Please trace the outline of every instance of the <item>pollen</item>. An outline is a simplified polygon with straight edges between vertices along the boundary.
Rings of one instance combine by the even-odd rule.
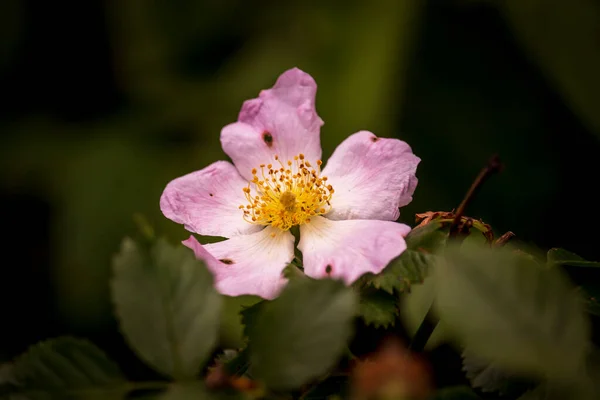
[[[312,167],[303,154],[300,154],[287,161],[282,161],[278,155],[274,157],[276,165],[260,165],[260,170],[252,169],[252,179],[249,185],[242,189],[247,200],[247,204],[238,206],[243,212],[243,217],[248,223],[276,227],[284,231],[288,230],[292,227],[309,222],[311,217],[325,214],[331,210],[331,198],[334,192],[333,187],[327,183],[327,177],[320,177],[322,161],[316,160],[316,167]]]

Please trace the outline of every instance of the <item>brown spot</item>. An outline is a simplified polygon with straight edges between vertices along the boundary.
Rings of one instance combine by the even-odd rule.
[[[376,142],[380,139],[376,136],[374,136],[371,138],[372,142]]]
[[[225,258],[223,259],[218,260],[225,264],[229,265],[234,264],[234,261],[230,259]]]
[[[214,196],[213,193],[209,193],[210,197],[213,197]]]
[[[332,270],[332,266],[331,265],[327,265],[325,269],[326,274],[329,274],[327,275],[331,274]]]
[[[272,147],[273,143],[273,138],[270,132],[265,132],[262,134],[263,140],[267,145],[268,147]]]

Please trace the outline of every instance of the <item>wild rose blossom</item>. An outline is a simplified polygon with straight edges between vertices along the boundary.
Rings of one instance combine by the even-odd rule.
[[[399,208],[410,203],[418,180],[415,175],[420,160],[406,143],[398,139],[380,138],[367,131],[360,131],[350,136],[339,145],[323,169],[321,160],[320,128],[324,123],[315,111],[316,82],[309,74],[295,68],[283,73],[271,89],[261,91],[258,98],[245,101],[239,114],[238,121],[224,127],[221,132],[221,143],[224,151],[234,162],[218,161],[203,169],[178,178],[167,184],[160,201],[160,207],[166,217],[185,226],[187,230],[201,235],[220,236],[228,239],[220,242],[202,245],[192,236],[183,243],[194,251],[197,258],[202,259],[214,275],[217,289],[227,295],[254,294],[268,299],[276,297],[286,283],[281,271],[294,259],[294,237],[288,229],[299,225],[300,238],[298,246],[303,255],[304,274],[314,278],[333,277],[350,284],[366,272],[378,273],[393,259],[406,249],[405,238],[411,227],[394,221],[400,216]]]

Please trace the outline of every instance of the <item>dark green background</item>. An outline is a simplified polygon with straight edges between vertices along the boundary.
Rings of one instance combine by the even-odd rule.
[[[221,126],[234,121],[243,101],[270,87],[281,72],[295,65],[311,74],[318,82],[317,109],[324,122],[322,137],[325,160],[346,136],[361,129],[407,141],[421,160],[414,202],[402,210],[401,220],[413,224],[415,212],[456,208],[475,175],[493,153],[498,153],[507,167],[487,184],[468,214],[490,223],[499,234],[511,229],[520,238],[544,248],[562,246],[590,259],[599,259],[598,244],[597,188],[600,127],[600,2],[593,0],[422,1],[412,0],[305,2],[211,0],[207,1],[76,0],[54,2],[7,0],[0,3],[0,201],[2,226],[1,331],[0,361],[8,359],[36,340],[68,332],[89,337],[122,361],[131,359],[116,331],[108,298],[109,259],[118,249],[121,238],[136,232],[132,215],[143,213],[158,232],[174,242],[188,237],[185,230],[161,216],[157,201],[167,181],[225,157],[218,142]]]

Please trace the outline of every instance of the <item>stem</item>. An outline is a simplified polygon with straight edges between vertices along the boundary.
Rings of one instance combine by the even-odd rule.
[[[508,231],[500,237],[494,242],[494,245],[499,247],[504,245],[514,237],[516,236],[513,232],[509,231]]]
[[[494,155],[489,159],[487,164],[480,172],[470,187],[467,193],[457,209],[450,228],[449,237],[454,238],[460,235],[467,235],[473,224],[473,220],[469,219],[461,226],[461,221],[467,206],[471,203],[477,193],[485,181],[492,175],[498,172],[502,169],[502,165],[498,156]],[[433,313],[431,305],[428,311],[413,338],[409,346],[410,351],[419,352],[423,350],[427,342],[433,333],[439,322],[439,320]],[[511,239],[509,237],[504,240]],[[502,236],[508,235],[508,233]]]
[[[439,322],[439,319],[433,314],[431,306],[428,311],[408,347],[409,350],[415,352],[421,352],[424,348],[427,342],[433,333]]]
[[[459,234],[459,229],[460,222],[464,214],[466,208],[471,202],[483,184],[491,175],[500,171],[502,167],[502,165],[498,156],[494,155],[489,160],[487,164],[480,172],[472,184],[456,211],[454,219],[450,228],[449,236],[454,237]]]

